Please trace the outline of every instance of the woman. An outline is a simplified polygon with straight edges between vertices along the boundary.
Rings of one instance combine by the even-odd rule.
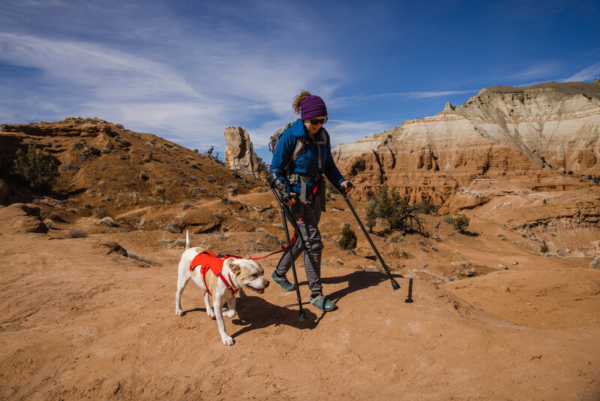
[[[348,193],[352,188],[352,184],[344,179],[333,161],[329,136],[323,126],[327,121],[327,109],[323,100],[318,96],[314,96],[304,90],[294,101],[293,110],[302,116],[281,134],[272,159],[271,168],[271,185],[278,189],[282,200],[291,210],[294,220],[298,223],[301,232],[292,249],[294,261],[305,250],[304,262],[311,295],[310,302],[319,309],[326,311],[337,309],[336,305],[323,294],[320,275],[323,244],[318,226],[321,213],[324,209],[325,193],[325,181],[321,178],[323,174],[333,183],[344,188]],[[286,291],[295,291],[295,286],[289,282],[285,276],[291,266],[290,252],[285,252],[271,278]],[[318,185],[317,191],[305,208],[304,203],[314,192]],[[299,142],[304,144],[298,147]]]

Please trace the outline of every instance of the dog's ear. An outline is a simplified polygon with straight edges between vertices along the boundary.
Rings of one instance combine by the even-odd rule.
[[[224,263],[224,265],[227,265],[232,272],[236,275],[238,275],[241,271],[241,267],[237,264],[232,263],[237,259],[233,258],[228,258]]]

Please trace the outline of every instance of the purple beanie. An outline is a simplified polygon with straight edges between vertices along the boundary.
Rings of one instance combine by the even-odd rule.
[[[316,117],[327,116],[327,109],[325,104],[323,100],[319,96],[309,95],[300,103],[301,119],[304,120]]]

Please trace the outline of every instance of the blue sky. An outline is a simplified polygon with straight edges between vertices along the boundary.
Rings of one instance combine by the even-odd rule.
[[[600,4],[597,0],[415,1],[268,1],[168,1],[146,0],[142,1],[0,0],[0,123],[21,123],[58,120],[69,116],[96,117],[124,125],[133,131],[150,132],[202,152],[212,145],[222,154],[226,148],[223,133],[226,126],[242,126],[249,132],[258,155],[270,162],[266,143],[274,130],[295,118],[290,106],[295,95],[304,89],[323,97],[328,106],[330,120],[327,125],[333,145],[350,142],[398,126],[405,120],[433,115],[441,111],[447,101],[460,105],[482,88],[497,85],[521,86],[550,81],[590,81],[600,77]]]

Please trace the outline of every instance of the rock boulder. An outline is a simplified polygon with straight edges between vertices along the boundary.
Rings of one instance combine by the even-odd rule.
[[[255,178],[260,178],[260,172],[259,159],[253,150],[253,145],[251,141],[248,132],[241,127],[230,127],[226,128],[224,133],[227,144],[227,148],[225,154],[225,162],[230,169],[246,174]]]
[[[0,207],[0,233],[5,234],[43,233],[47,233],[48,229],[40,217],[40,209],[36,207],[31,207],[25,204],[16,203],[6,207]]]

